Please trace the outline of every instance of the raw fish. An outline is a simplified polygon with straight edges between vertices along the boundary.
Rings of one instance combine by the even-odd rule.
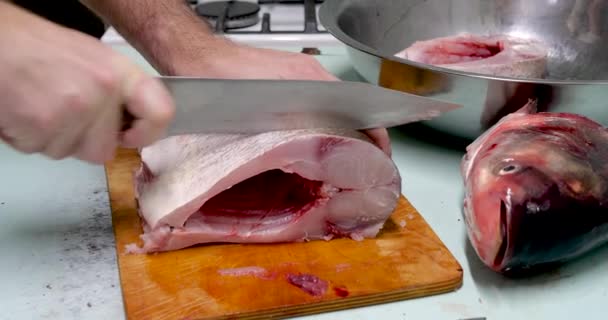
[[[297,130],[281,132],[272,132],[254,135],[190,135],[169,137],[141,150],[142,165],[136,174],[136,195],[144,229],[142,249],[130,244],[128,250],[132,252],[150,252],[176,250],[199,244],[212,242],[257,243],[287,242],[348,237],[358,240],[368,237],[375,237],[395,208],[401,191],[401,177],[389,155],[375,145],[369,137],[359,131],[337,130]]]
[[[416,42],[409,47],[398,53],[395,56],[416,62],[467,72],[496,76],[523,78],[542,78],[546,71],[547,50],[543,44],[535,40],[524,39],[503,35],[496,35],[486,36],[464,33],[459,35],[437,38]]]
[[[287,277],[287,281],[291,284],[301,289],[311,295],[316,296],[321,296],[325,294],[328,288],[328,282],[310,274],[289,274]]]
[[[548,268],[578,257],[608,241],[608,130],[590,119],[579,115],[566,113],[534,113],[535,103],[530,101],[522,110],[504,117],[469,146],[462,162],[461,170],[465,185],[464,213],[469,239],[479,258],[490,268],[500,273],[515,274]]]
[[[544,78],[547,71],[547,63],[548,49],[544,44],[536,40],[525,39],[504,35],[476,35],[464,33],[458,35],[417,42],[395,55],[413,61],[455,70],[492,76],[532,79]],[[483,130],[487,130],[504,116],[518,110],[529,99],[533,98],[537,100],[539,109],[546,110],[554,95],[553,90],[549,87],[526,83],[488,81],[487,86],[487,93],[485,105],[480,116],[480,124]]]

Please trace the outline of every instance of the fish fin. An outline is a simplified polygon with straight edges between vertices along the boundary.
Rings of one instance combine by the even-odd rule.
[[[529,99],[527,103],[521,108],[514,112],[516,114],[530,114],[537,113],[538,100],[536,99]]]

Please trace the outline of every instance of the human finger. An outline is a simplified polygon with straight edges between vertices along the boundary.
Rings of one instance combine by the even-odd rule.
[[[162,83],[157,79],[146,75],[142,73],[131,76],[124,88],[124,104],[129,112],[135,119],[128,130],[124,134],[122,138],[121,145],[125,147],[134,148],[142,147],[151,144],[162,136],[174,115],[174,103],[168,91]]]
[[[383,128],[378,128],[374,129],[365,130],[364,132],[378,147],[386,153],[389,157],[392,156],[392,148],[389,135],[387,130]]]

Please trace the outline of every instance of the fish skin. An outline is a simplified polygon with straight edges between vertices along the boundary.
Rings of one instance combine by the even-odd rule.
[[[142,248],[128,244],[127,251],[133,253],[144,253],[182,249],[193,245],[213,242],[256,243],[288,242],[323,239],[327,240],[337,236],[346,236],[356,239],[375,237],[397,205],[401,190],[401,177],[392,159],[367,136],[359,131],[349,130],[318,129],[278,131],[252,135],[186,135],[167,138],[141,150],[142,165],[135,174],[135,191],[144,232],[141,236],[144,243]],[[217,214],[218,204],[214,204],[214,216],[198,214],[222,192],[271,170],[280,170],[288,174],[294,173],[309,180],[323,182],[321,187],[318,183],[312,184],[311,189],[316,195],[315,201],[292,213],[283,211],[271,216],[255,213],[243,217],[232,214]],[[256,195],[252,197],[239,197],[239,201],[258,201],[260,190],[265,186],[272,188],[271,181],[253,190]],[[277,200],[271,196],[290,194],[278,189],[277,194],[268,194],[265,201]],[[232,209],[239,208],[239,202],[230,204]]]
[[[469,145],[461,163],[461,172],[465,187],[463,210],[468,238],[477,255],[484,264],[494,271],[508,275],[518,275],[531,273],[553,267],[579,257],[608,242],[608,130],[589,118],[569,113],[534,113],[534,102],[530,102],[521,110],[506,116]]]
[[[442,37],[421,41],[417,41],[405,49],[395,54],[397,57],[417,62],[460,71],[495,76],[522,78],[542,78],[546,71],[548,50],[542,43],[536,40],[524,39],[506,35],[478,35],[467,33],[462,33],[452,36]]]

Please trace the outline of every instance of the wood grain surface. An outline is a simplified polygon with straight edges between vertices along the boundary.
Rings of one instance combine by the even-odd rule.
[[[106,166],[121,285],[127,318],[131,320],[148,319],[162,320],[175,319],[275,319],[344,309],[442,293],[456,290],[462,284],[462,268],[453,256],[406,198],[402,197],[397,208],[377,238],[358,241],[347,239],[281,244],[219,244],[199,246],[177,251],[149,255],[127,254],[124,246],[130,243],[142,244],[139,237],[142,231],[133,191],[133,172],[139,165],[139,156],[133,150],[119,150],[116,158]],[[321,296],[312,295],[289,283],[286,277],[291,274],[311,274],[328,283],[327,291]],[[255,274],[233,274],[232,268],[250,268],[245,270],[256,270]]]

